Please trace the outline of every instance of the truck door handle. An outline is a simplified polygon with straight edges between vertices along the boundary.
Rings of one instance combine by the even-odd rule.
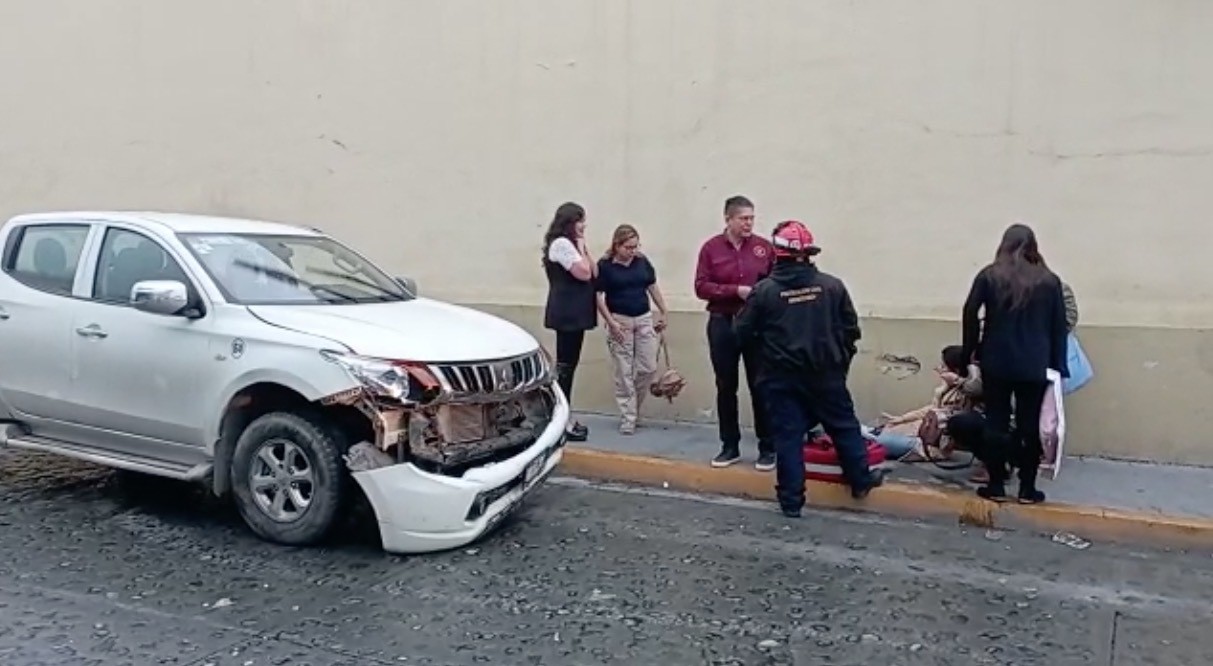
[[[9,319],[11,315],[5,310],[1,308],[0,309],[0,321],[7,320]]]
[[[77,334],[83,337],[86,337],[102,339],[108,337],[108,333],[104,332],[100,327],[94,324],[86,327],[77,328],[76,330]]]

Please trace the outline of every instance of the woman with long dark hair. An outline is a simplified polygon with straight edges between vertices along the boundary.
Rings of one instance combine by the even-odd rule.
[[[976,275],[963,309],[962,324],[964,354],[980,363],[989,439],[984,446],[989,483],[976,491],[981,497],[997,501],[1006,501],[1007,463],[1014,463],[1019,470],[1018,500],[1023,504],[1043,503],[1045,495],[1035,487],[1043,450],[1039,428],[1041,405],[1048,388],[1047,369],[1052,369],[1067,377],[1066,349],[1067,337],[1066,312],[1061,281],[1048,267],[1039,250],[1035,234],[1027,225],[1015,224],[1006,229],[993,261]],[[1015,425],[1013,432],[1010,424],[1013,412]],[[978,315],[984,309],[984,322]]]
[[[571,405],[575,372],[580,359],[585,333],[597,326],[596,294],[593,283],[598,268],[586,248],[585,238],[586,216],[584,207],[568,201],[558,208],[544,237],[543,250],[543,264],[549,287],[545,309],[544,326],[556,333],[556,366],[557,382]],[[572,441],[586,441],[589,429],[578,422],[571,422],[566,436]]]

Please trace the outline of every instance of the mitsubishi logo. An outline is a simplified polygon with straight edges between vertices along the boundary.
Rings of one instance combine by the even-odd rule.
[[[496,376],[498,387],[504,390],[512,389],[516,382],[516,377],[511,364],[502,364],[497,367]]]

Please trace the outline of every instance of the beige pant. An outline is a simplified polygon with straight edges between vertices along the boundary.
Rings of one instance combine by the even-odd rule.
[[[640,407],[656,375],[659,338],[654,328],[652,314],[647,314],[636,318],[614,315],[624,330],[623,340],[616,340],[607,330],[607,346],[613,363],[615,395],[624,423],[635,425]]]

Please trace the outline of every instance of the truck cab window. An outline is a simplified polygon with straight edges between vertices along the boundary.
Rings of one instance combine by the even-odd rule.
[[[132,289],[137,282],[148,280],[177,280],[189,286],[190,282],[177,262],[156,242],[141,234],[112,227],[106,233],[102,246],[93,288],[93,297],[98,300],[115,303],[125,304],[129,302]]]
[[[30,225],[14,230],[9,242],[10,247],[5,253],[4,270],[21,283],[32,288],[51,293],[66,295],[71,294],[78,265],[90,227],[83,224]]]

